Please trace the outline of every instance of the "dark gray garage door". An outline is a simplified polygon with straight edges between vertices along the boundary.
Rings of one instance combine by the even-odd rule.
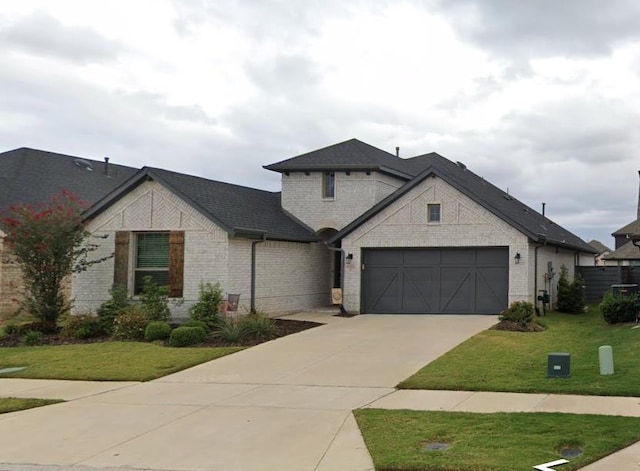
[[[362,294],[362,313],[397,313],[402,314],[425,313],[453,313],[460,314],[471,313],[496,314],[507,307],[508,299],[509,261],[507,247],[490,248],[397,249],[363,249]]]

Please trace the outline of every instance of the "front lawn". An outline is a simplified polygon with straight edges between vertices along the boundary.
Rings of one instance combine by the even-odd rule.
[[[242,350],[242,347],[190,348],[169,348],[151,343],[129,342],[103,342],[101,343],[49,346],[0,348],[0,364],[3,368],[12,367],[27,367],[24,370],[10,374],[3,374],[2,377],[19,378],[112,381],[145,381],[154,379]]]
[[[640,418],[609,416],[537,413],[513,413],[481,414],[437,411],[431,412],[400,410],[361,409],[354,412],[357,421],[377,470],[482,471],[507,471],[532,469],[536,465],[563,459],[560,452],[569,448],[582,451],[582,455],[572,458],[558,469],[565,471],[575,470],[640,440]],[[444,450],[428,451],[427,446],[445,444],[449,447]]]
[[[549,328],[545,331],[529,333],[489,330],[480,333],[424,367],[397,387],[406,389],[430,389],[575,394],[623,396],[640,396],[640,333],[640,329],[631,329],[630,325],[609,326],[603,320],[597,307],[592,307],[588,313],[580,315],[572,315],[553,312],[539,319]],[[571,378],[547,379],[548,354],[554,352],[566,352],[571,354]],[[599,370],[598,347],[604,345],[613,346],[615,375],[601,376]]]
[[[29,409],[62,402],[64,401],[52,399],[15,398],[0,398],[0,414],[12,412]]]

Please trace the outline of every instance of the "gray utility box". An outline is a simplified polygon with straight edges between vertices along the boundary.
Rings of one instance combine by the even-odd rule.
[[[548,367],[547,376],[550,378],[566,378],[570,377],[570,353],[548,353]]]

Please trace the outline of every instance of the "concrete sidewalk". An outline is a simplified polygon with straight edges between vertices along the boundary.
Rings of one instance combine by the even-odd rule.
[[[0,415],[0,464],[0,471],[48,471],[73,468],[78,471],[115,468],[168,470],[259,470],[370,471],[374,467],[351,411],[361,407],[399,409],[460,411],[484,413],[501,412],[548,412],[640,416],[640,398],[450,391],[394,390],[396,384],[461,341],[491,325],[496,318],[477,316],[361,316],[352,319],[331,318],[328,325],[274,341],[147,383],[119,383],[0,379],[0,396],[59,398],[72,401],[43,408]],[[636,444],[582,469],[591,471],[639,469],[640,465],[640,444]],[[322,319],[322,314],[297,315],[303,320]]]

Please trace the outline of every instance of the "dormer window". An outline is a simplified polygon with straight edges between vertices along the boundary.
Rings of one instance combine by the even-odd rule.
[[[427,219],[428,223],[439,223],[441,220],[441,208],[440,204],[428,204],[427,207]]]
[[[328,172],[323,174],[322,185],[322,197],[325,199],[335,199],[335,174]]]

